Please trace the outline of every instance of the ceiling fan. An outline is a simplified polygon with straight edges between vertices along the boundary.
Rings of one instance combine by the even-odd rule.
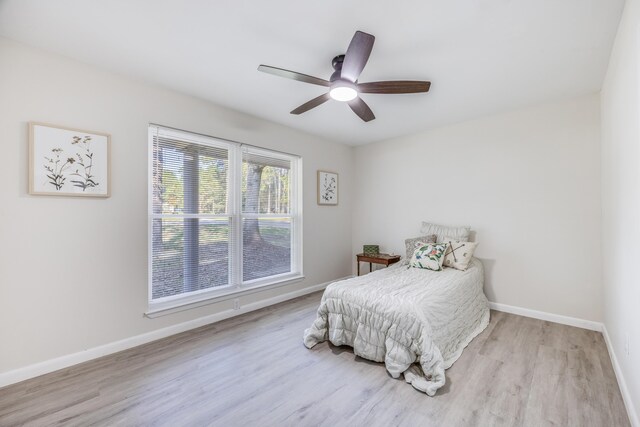
[[[280,68],[263,65],[258,66],[258,70],[278,76],[330,88],[329,92],[319,96],[303,104],[291,111],[291,114],[301,114],[324,103],[330,99],[348,103],[350,107],[363,121],[368,122],[376,118],[366,103],[358,95],[362,93],[381,94],[399,94],[429,92],[431,82],[425,81],[386,81],[359,83],[358,79],[367,62],[372,50],[375,39],[374,36],[357,30],[345,54],[336,56],[332,61],[332,65],[335,70],[328,81],[323,79]]]

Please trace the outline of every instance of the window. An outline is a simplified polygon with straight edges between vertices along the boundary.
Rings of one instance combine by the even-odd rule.
[[[149,297],[151,310],[160,310],[289,280],[302,276],[301,214],[300,203],[300,159],[295,156],[253,147],[209,137],[152,125],[149,130],[151,170],[149,210],[150,236],[150,288]]]

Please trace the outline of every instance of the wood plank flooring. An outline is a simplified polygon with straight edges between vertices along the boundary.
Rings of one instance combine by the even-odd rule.
[[[0,426],[295,426],[630,426],[604,341],[600,333],[493,311],[489,327],[468,346],[461,357],[447,373],[447,384],[432,398],[415,390],[401,379],[390,378],[383,365],[355,357],[351,349],[322,343],[308,351],[302,344],[302,331],[312,324],[321,294],[317,293],[261,310],[0,389]]]

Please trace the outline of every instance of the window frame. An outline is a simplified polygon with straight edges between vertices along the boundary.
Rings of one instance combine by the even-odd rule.
[[[303,225],[302,206],[302,160],[300,156],[197,133],[149,123],[148,132],[148,176],[147,189],[148,252],[147,257],[148,265],[147,316],[152,317],[192,308],[233,298],[274,287],[283,286],[303,279],[303,248],[302,229]],[[229,252],[229,284],[153,299],[153,219],[166,217],[171,218],[228,218],[230,227],[229,241],[232,248]],[[164,135],[173,135],[176,140],[187,140],[192,143],[228,149],[229,172],[227,176],[227,190],[229,201],[226,214],[157,214],[153,212],[153,141],[160,131]],[[243,218],[266,218],[268,217],[291,218],[291,272],[251,280],[243,282]],[[291,161],[289,205],[291,211],[287,214],[271,213],[242,213],[242,171],[243,155],[245,151],[266,156]]]

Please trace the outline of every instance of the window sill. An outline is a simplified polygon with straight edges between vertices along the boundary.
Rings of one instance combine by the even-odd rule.
[[[271,289],[296,283],[304,279],[305,276],[301,274],[290,274],[275,278],[271,278],[267,281],[261,280],[256,280],[241,286],[231,286],[216,290],[212,290],[194,295],[190,295],[180,296],[164,301],[149,302],[148,311],[144,313],[144,317],[154,318],[163,316],[232,299]]]

